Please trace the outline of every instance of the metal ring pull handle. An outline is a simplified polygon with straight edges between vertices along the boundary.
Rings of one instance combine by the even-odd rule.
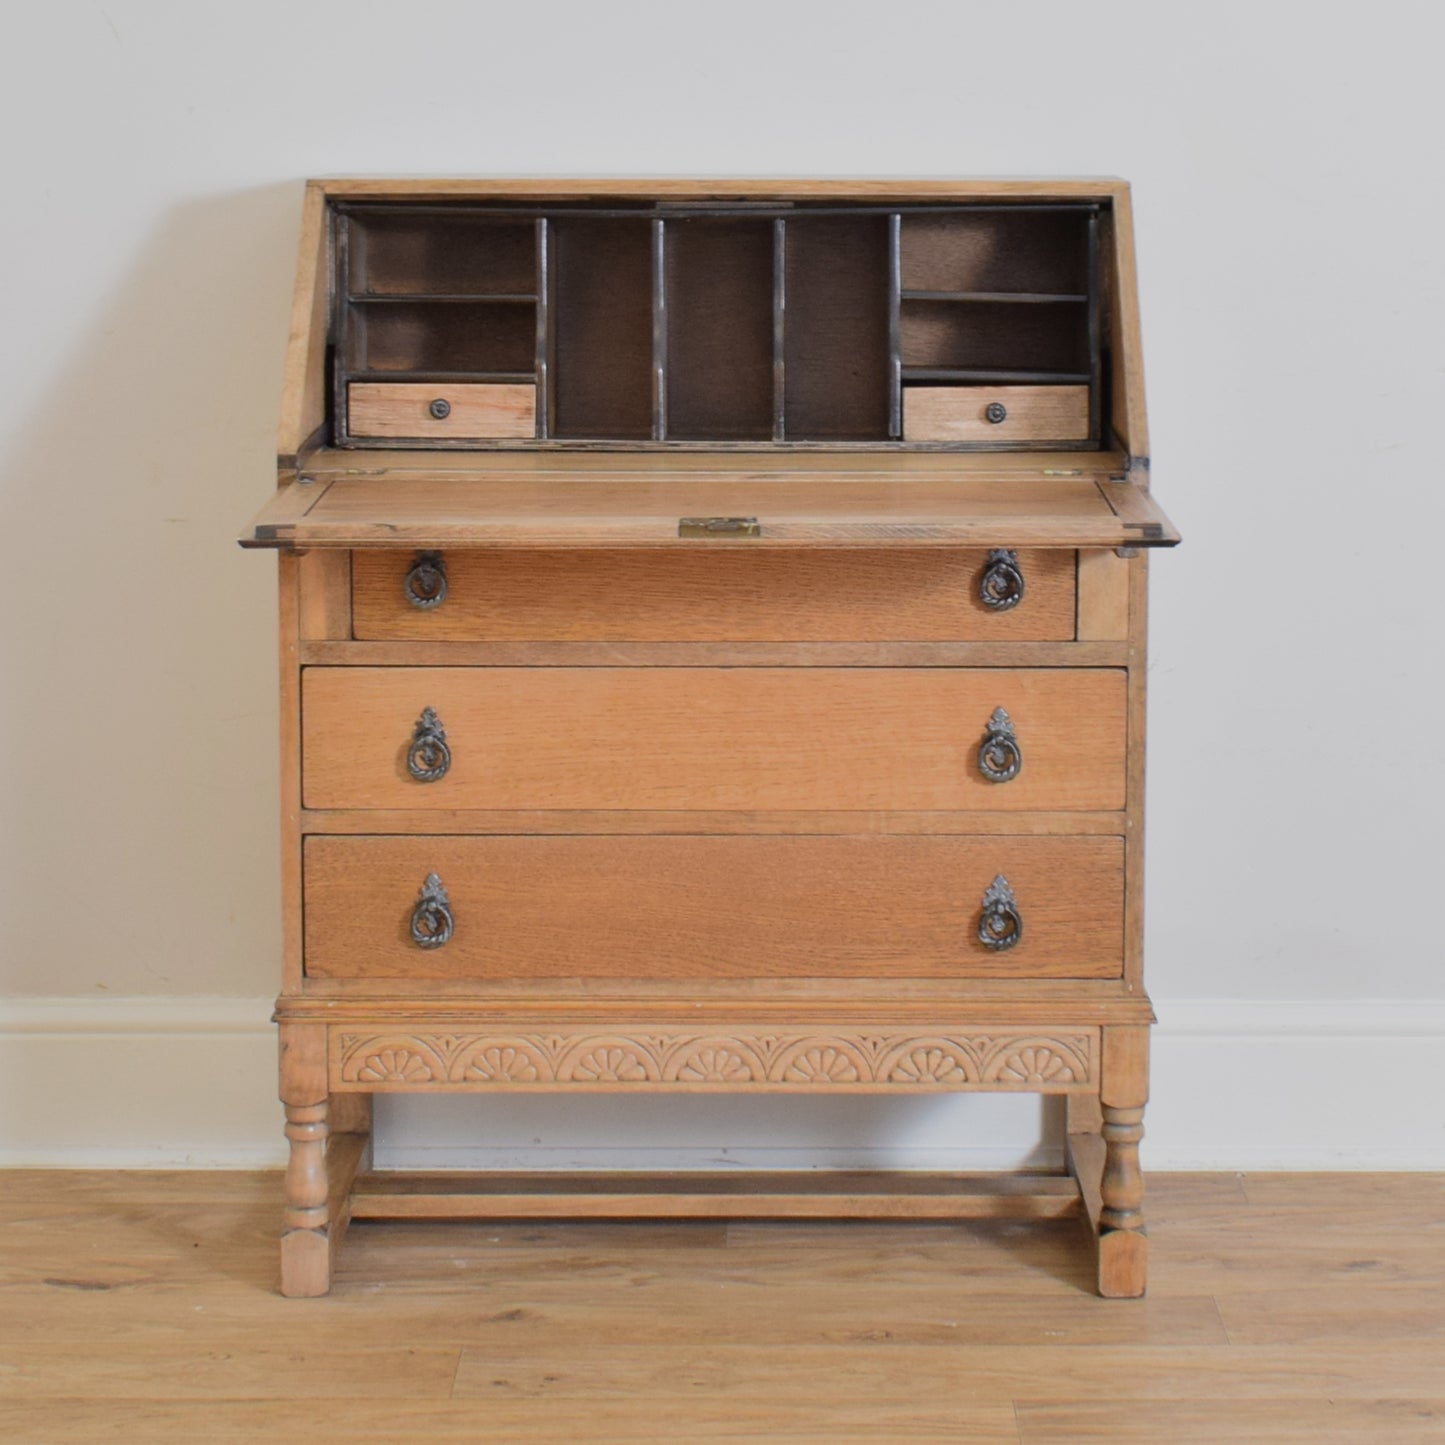
[[[407,754],[407,765],[412,778],[423,783],[435,782],[445,776],[451,764],[451,754],[447,744],[445,730],[434,709],[426,707],[415,724],[414,733]]]
[[[980,581],[979,596],[984,605],[999,611],[1009,610],[1018,605],[1025,593],[1025,581],[1019,565],[1017,552],[1009,549],[992,549],[988,554],[985,570]]]
[[[412,941],[425,950],[444,947],[451,939],[454,929],[454,920],[448,896],[438,874],[434,872],[428,874],[412,912],[410,928]]]
[[[983,895],[983,904],[977,934],[980,944],[993,951],[1004,951],[1018,944],[1022,936],[1022,921],[1016,899],[1006,878],[998,874]]]
[[[995,783],[1005,783],[1017,776],[1022,767],[1022,756],[1014,725],[1006,710],[999,706],[993,713],[987,725],[985,736],[978,753],[978,768],[984,778]]]
[[[432,609],[440,605],[446,598],[448,587],[445,560],[439,551],[425,551],[419,553],[405,578],[404,591],[407,600],[412,606],[422,610]]]

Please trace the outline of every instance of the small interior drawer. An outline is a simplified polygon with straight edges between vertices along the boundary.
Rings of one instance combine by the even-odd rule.
[[[348,431],[352,437],[403,439],[434,438],[481,439],[532,439],[536,430],[536,386],[529,383],[354,383],[348,387]]]
[[[1088,386],[1051,385],[1027,386],[905,386],[903,393],[904,440],[918,441],[1002,443],[1012,441],[1080,442],[1090,435]]]
[[[684,835],[631,837],[315,836],[305,846],[305,954],[310,977],[519,979],[604,977],[669,979],[792,978],[1118,977],[1123,953],[1123,844],[1119,837],[812,836],[752,837]],[[1008,947],[987,947],[979,934],[989,907],[1013,907],[1018,938]],[[986,898],[1000,877],[1008,885],[1005,905]]]
[[[358,639],[452,641],[1070,641],[1075,635],[1075,552],[1066,550],[1022,550],[1015,555],[1024,590],[1015,606],[987,606],[982,595],[991,557],[986,549],[928,548],[887,550],[751,550],[746,545],[678,553],[457,550],[442,554],[448,588],[442,602],[420,607],[407,585],[417,555],[396,549],[357,551],[353,564],[354,634]]]

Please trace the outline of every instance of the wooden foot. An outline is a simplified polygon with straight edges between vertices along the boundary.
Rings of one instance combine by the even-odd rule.
[[[1100,1097],[1070,1096],[1067,1162],[1079,1186],[1085,1223],[1096,1252],[1098,1291],[1105,1298],[1135,1298],[1146,1293],[1148,1243],[1142,1211],[1144,1184],[1139,1165],[1139,1147],[1147,1088],[1147,1030],[1142,1028],[1106,1028]]]
[[[330,1285],[329,1193],[326,1163],[328,1112],[324,1026],[282,1025],[280,1032],[280,1092],[286,1115],[285,1133],[290,1143],[289,1160],[285,1178],[285,1207],[281,1251],[281,1292],[288,1297],[324,1296]]]
[[[1148,1028],[1113,1027],[1104,1029],[1100,1097],[1102,1121],[1103,1158],[1099,1189],[1100,1209],[1097,1225],[1099,1293],[1105,1297],[1135,1298],[1145,1293],[1147,1272],[1147,1243],[1143,1213],[1144,1183],[1139,1164],[1139,1144],[1143,1134],[1143,1116],[1148,1094]]]
[[[372,1098],[366,1094],[327,1095],[326,1026],[285,1024],[281,1025],[280,1090],[286,1114],[285,1132],[290,1144],[281,1253],[281,1293],[288,1297],[312,1297],[326,1294],[330,1287],[332,1261],[351,1220],[353,1184],[371,1165]]]
[[[355,1182],[370,1170],[372,1161],[372,1096],[365,1094],[335,1094],[330,1097],[329,1108],[330,1136],[326,1156],[329,1224],[328,1228],[330,1259],[334,1260],[353,1216]]]
[[[1139,1297],[1145,1293],[1147,1269],[1147,1242],[1142,1211],[1144,1184],[1137,1153],[1143,1133],[1143,1106],[1126,1109],[1103,1105],[1103,1129],[1104,1156],[1100,1186],[1101,1208],[1098,1226],[1098,1278],[1100,1294],[1106,1297]]]
[[[286,1135],[291,1144],[286,1179],[286,1202],[281,1248],[281,1290],[285,1296],[314,1296],[327,1294],[330,1282],[330,1253],[328,1195],[326,1171],[327,1102],[311,1105],[286,1105]]]

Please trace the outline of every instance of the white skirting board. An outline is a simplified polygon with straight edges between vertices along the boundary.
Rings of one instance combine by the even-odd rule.
[[[1146,1118],[1145,1167],[1158,1170],[1445,1170],[1445,1093],[1439,1087],[1438,1063],[1445,1051],[1445,1000],[1156,1001],[1152,1099]],[[504,1098],[395,1096],[378,1102],[378,1164],[394,1167],[607,1168],[829,1167],[1005,1168],[1057,1159],[1063,1118],[1057,1103],[1028,1096],[640,1097],[511,1095]],[[276,1166],[284,1161],[269,999],[134,997],[0,1000],[0,1167],[241,1168]]]

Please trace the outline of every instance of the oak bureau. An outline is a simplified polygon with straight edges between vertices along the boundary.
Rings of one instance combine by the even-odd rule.
[[[1116,181],[361,181],[308,185],[280,423],[278,489],[241,541],[279,552],[285,969],[276,1011],[289,1156],[281,1271],[284,1294],[322,1294],[350,1219],[629,1215],[1081,1217],[1106,1296],[1143,1293],[1146,1256],[1139,1163],[1151,1012],[1141,973],[1146,555],[1179,539],[1151,497],[1128,186]],[[377,1092],[524,1091],[1025,1091],[1067,1098],[1068,1173],[965,1177],[938,1173],[407,1175],[370,1168],[370,1106]]]

